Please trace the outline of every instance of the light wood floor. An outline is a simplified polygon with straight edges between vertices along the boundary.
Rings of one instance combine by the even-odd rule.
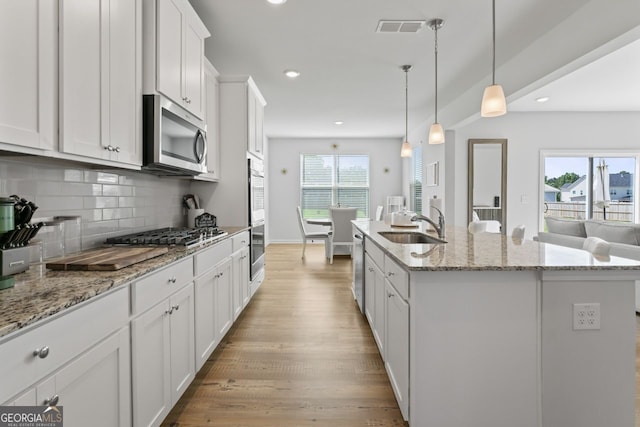
[[[351,260],[347,257],[337,257],[332,266],[325,262],[323,245],[308,245],[306,260],[301,260],[301,245],[269,245],[266,254],[266,279],[245,310],[163,423],[165,427],[208,426],[272,427],[332,426],[339,427],[376,426],[406,426],[403,422],[381,359],[366,321],[358,311],[351,292]]]

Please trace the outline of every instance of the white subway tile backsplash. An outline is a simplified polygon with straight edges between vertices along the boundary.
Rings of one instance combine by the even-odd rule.
[[[77,215],[82,217],[82,249],[87,249],[101,245],[110,236],[163,227],[180,227],[185,224],[182,206],[182,196],[189,192],[189,181],[175,178],[156,176],[128,170],[103,172],[75,166],[62,162],[52,163],[40,158],[0,159],[0,197],[17,194],[36,203],[39,207],[34,217],[50,217],[64,215]]]

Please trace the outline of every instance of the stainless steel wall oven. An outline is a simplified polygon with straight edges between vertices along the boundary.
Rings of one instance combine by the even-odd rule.
[[[264,268],[265,236],[264,172],[264,168],[262,160],[251,155],[248,159],[249,204],[249,220],[251,228],[251,241],[250,245],[251,263],[251,280]]]

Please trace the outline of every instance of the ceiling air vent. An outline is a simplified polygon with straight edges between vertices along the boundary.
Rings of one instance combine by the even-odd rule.
[[[377,27],[376,32],[381,33],[416,33],[425,26],[425,20],[380,20]]]

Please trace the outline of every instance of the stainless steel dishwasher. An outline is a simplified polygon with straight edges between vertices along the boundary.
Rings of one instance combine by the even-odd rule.
[[[353,254],[353,275],[352,290],[355,299],[361,312],[364,313],[364,271],[363,260],[364,256],[363,235],[356,227],[353,227],[353,239],[354,243]]]

